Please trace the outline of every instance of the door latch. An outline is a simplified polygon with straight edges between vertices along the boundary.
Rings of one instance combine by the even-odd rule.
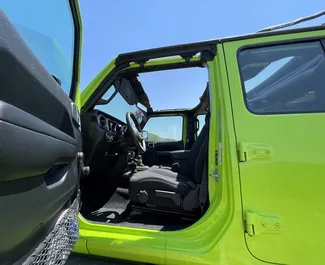
[[[88,166],[84,166],[84,156],[83,152],[78,152],[77,157],[79,165],[80,168],[83,175],[89,175],[90,173],[90,167]]]
[[[278,217],[261,215],[256,213],[250,212],[246,212],[245,217],[245,232],[250,236],[255,236],[263,233],[270,234],[277,234],[281,233],[283,229],[282,226],[282,222],[281,218]]]

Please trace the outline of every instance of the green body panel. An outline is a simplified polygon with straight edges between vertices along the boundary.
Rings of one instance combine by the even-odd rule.
[[[269,155],[262,159],[258,159],[253,153],[247,158],[249,162],[239,163],[242,194],[243,212],[250,221],[254,221],[257,227],[256,236],[245,235],[246,243],[252,255],[263,261],[285,264],[321,264],[325,259],[324,244],[325,230],[321,228],[325,222],[325,212],[324,201],[319,198],[324,198],[325,179],[324,175],[325,169],[324,154],[325,140],[323,136],[325,113],[286,114],[278,115],[254,115],[247,110],[243,99],[240,77],[238,73],[237,52],[239,48],[246,45],[298,39],[306,40],[306,38],[325,35],[325,30],[316,32],[301,33],[225,43],[226,60],[228,70],[231,74],[230,82],[232,105],[237,143],[240,148],[248,150],[259,148],[270,150]]]
[[[105,66],[87,86],[82,92],[81,95],[81,108],[91,96],[100,84],[104,79],[115,67],[115,59],[114,59]]]
[[[208,180],[210,207],[204,216],[192,226],[183,230],[168,232],[110,225],[89,222],[80,215],[80,239],[75,248],[75,252],[114,258],[157,264],[215,264],[224,265],[228,264],[241,265],[268,264],[321,264],[325,257],[323,238],[325,233],[321,226],[325,223],[324,202],[318,199],[323,198],[325,182],[323,175],[325,168],[323,153],[325,146],[323,114],[308,114],[294,115],[268,116],[259,116],[251,114],[245,107],[237,59],[238,48],[248,45],[300,38],[305,38],[325,35],[325,30],[301,33],[278,35],[231,41],[217,44],[217,56],[208,63],[210,90],[210,107],[211,111],[208,165],[209,178]],[[241,148],[251,148],[255,144],[263,144],[271,148],[272,152],[267,160],[259,161],[253,158],[247,163],[239,163],[237,150]],[[81,108],[107,75],[116,68],[114,59],[100,72],[81,94]],[[257,235],[249,237],[250,229],[245,233],[245,217],[247,222],[261,222],[275,227],[275,233],[262,227],[256,230]],[[180,57],[147,61],[146,65],[157,65],[184,62]],[[307,141],[303,141],[305,133],[304,128],[316,128],[317,123],[317,130],[311,130]],[[133,63],[127,68],[139,68],[138,64]],[[280,127],[284,137],[277,133]],[[216,163],[216,151],[220,164]],[[201,59],[196,57],[191,60]]]
[[[171,232],[148,230],[136,228],[114,226],[89,222],[80,215],[80,232],[82,239],[75,248],[74,252],[80,252],[79,249],[84,250],[83,245],[86,239],[89,253],[93,255],[159,264],[262,264],[249,254],[244,241],[241,203],[238,170],[236,162],[236,152],[227,152],[235,148],[233,123],[227,123],[222,126],[222,138],[224,143],[223,154],[223,167],[220,181],[216,182],[214,177],[209,176],[209,193],[210,205],[209,209],[203,218],[187,229]],[[217,109],[220,107],[227,111],[222,112],[222,120],[232,120],[232,115],[230,105],[227,78],[223,53],[221,51],[216,58],[209,65],[209,71],[211,90],[211,108],[212,112],[211,119],[209,151],[209,173],[214,174],[217,168],[215,162],[215,153],[219,145]],[[114,69],[114,61],[112,61],[89,85],[82,95],[82,103],[84,103],[108,73]],[[171,60],[164,59],[147,62],[152,64],[165,62],[169,64]],[[218,103],[217,88],[225,100]],[[173,59],[173,62],[183,61],[183,59]],[[222,50],[222,44],[218,44],[218,49]],[[233,176],[233,178],[222,177],[224,175]],[[139,67],[135,63],[132,67]]]

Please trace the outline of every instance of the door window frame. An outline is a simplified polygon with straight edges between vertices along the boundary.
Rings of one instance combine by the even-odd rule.
[[[80,68],[81,56],[81,50],[82,36],[81,32],[82,26],[82,22],[81,18],[80,9],[78,2],[74,0],[69,0],[69,5],[73,21],[74,27],[74,47],[72,75],[71,85],[69,95],[70,99],[74,102],[75,102],[79,109],[79,111],[81,106],[80,95],[80,74],[81,66]]]

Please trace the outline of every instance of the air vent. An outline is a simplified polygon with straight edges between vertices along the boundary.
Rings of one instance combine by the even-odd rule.
[[[121,133],[122,131],[122,126],[118,124],[116,126],[116,133]]]
[[[99,115],[98,120],[99,125],[103,128],[106,128],[107,124],[107,121],[105,117],[101,115]]]
[[[116,134],[118,132],[117,129],[117,124],[112,124],[112,129],[111,129],[114,134]]]

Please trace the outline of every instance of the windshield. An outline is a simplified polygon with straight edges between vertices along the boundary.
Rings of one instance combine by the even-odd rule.
[[[72,73],[74,49],[74,25],[68,0],[45,1],[43,0],[0,0],[0,6],[33,52],[38,58],[49,73],[60,79],[62,88],[69,95],[72,82]]]
[[[123,122],[126,122],[126,114],[127,112],[131,112],[135,114],[139,114],[139,108],[135,105],[129,105],[124,99],[119,92],[114,97],[108,104],[104,105],[97,105],[95,108],[108,114],[118,119]],[[114,93],[116,88],[112,87],[103,95],[105,96],[101,97],[105,100],[109,99]],[[136,115],[137,117],[140,115]]]

